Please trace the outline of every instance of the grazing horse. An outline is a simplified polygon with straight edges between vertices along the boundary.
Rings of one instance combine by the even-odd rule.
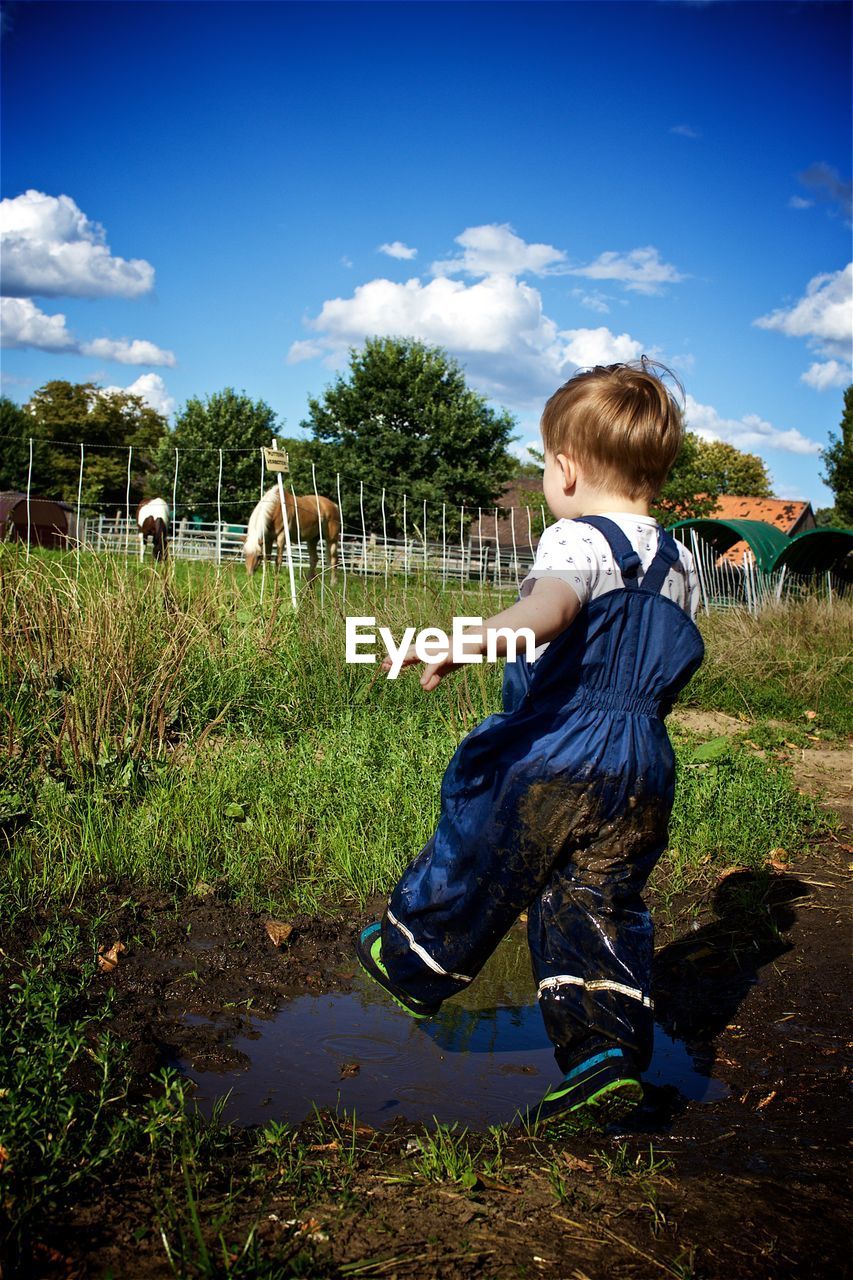
[[[339,508],[331,499],[321,496],[308,495],[295,497],[285,490],[285,503],[291,544],[301,541],[307,542],[311,581],[316,575],[319,539],[323,538],[328,549],[332,583],[336,580],[337,563],[341,521]],[[244,545],[245,564],[249,575],[254,573],[262,557],[270,558],[274,542],[277,548],[276,564],[280,569],[286,542],[278,486],[267,491],[255,507],[250,519]]]
[[[153,498],[143,502],[139,507],[137,513],[137,522],[140,540],[140,560],[144,557],[145,542],[148,537],[152,537],[154,558],[157,562],[167,558],[167,533],[170,516],[168,505],[162,498]]]

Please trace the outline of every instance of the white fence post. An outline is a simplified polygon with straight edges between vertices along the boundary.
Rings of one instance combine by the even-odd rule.
[[[220,447],[218,454],[217,507],[216,555],[216,559],[217,569],[221,564],[222,519],[221,518],[221,491],[223,467],[223,452]]]
[[[381,514],[383,535],[384,577],[385,589],[387,593],[388,586],[388,575],[389,571],[388,556],[387,524],[385,502],[385,488],[383,487],[381,491]]]
[[[464,503],[460,508],[460,551],[461,555],[460,578],[460,585],[464,590],[465,580],[465,554],[464,531]]]
[[[80,446],[80,463],[78,479],[76,518],[76,568],[75,577],[79,579],[80,565],[81,523],[81,500],[84,459],[84,445],[81,441]]]
[[[409,572],[408,561],[408,544],[407,521],[407,495],[404,491],[403,498],[403,529],[404,551],[404,589],[408,589],[408,576]]]
[[[446,530],[446,504],[442,502],[442,588],[446,587],[447,567]]]
[[[31,548],[31,484],[33,461],[33,438],[29,436],[29,453],[26,502],[27,518],[27,530],[26,559],[29,560]]]
[[[303,578],[302,571],[301,524],[294,486],[292,482],[289,486],[290,492],[294,502],[294,512],[296,528],[296,551],[295,568],[298,565],[300,582]]]
[[[131,472],[132,460],[132,446],[129,446],[128,455],[127,474],[126,493],[125,516],[125,558],[127,561],[129,550],[130,501]]]
[[[263,604],[265,587],[266,567],[266,548],[265,541],[260,550],[262,570],[260,600],[261,607]],[[260,499],[263,499],[265,491],[265,453],[262,445],[260,448]]]
[[[367,539],[363,500],[363,480],[360,481],[359,499],[362,533],[362,564],[363,576],[366,582],[367,572]]]
[[[513,557],[514,571],[517,590],[520,585],[519,581],[517,548],[516,539],[514,517],[514,512],[515,508],[511,507],[510,512],[511,531],[513,551]]]
[[[276,476],[279,495],[285,541],[292,605],[294,612],[297,608],[297,603],[289,525],[282,476],[280,470]],[[272,448],[277,450],[277,440],[273,437]]]
[[[172,543],[176,543],[177,534],[176,499],[179,462],[179,450],[174,448],[175,458],[172,493]]]
[[[312,460],[311,466],[312,474],[312,484],[315,498],[318,526],[318,546],[320,554],[321,568],[321,610],[324,605],[325,573],[325,558],[324,539],[322,536],[322,517],[316,480],[316,474],[315,465]]]
[[[495,574],[494,585],[499,591],[501,588],[501,561],[499,535],[498,516],[498,509],[496,505],[494,509],[495,531],[495,549],[496,553],[495,562]]]
[[[336,488],[340,521],[338,552],[341,562],[343,577],[343,598],[342,603],[345,608],[346,602],[347,578],[347,570],[346,555],[344,541],[344,530],[343,509],[341,496],[340,477],[340,473],[336,471]]]

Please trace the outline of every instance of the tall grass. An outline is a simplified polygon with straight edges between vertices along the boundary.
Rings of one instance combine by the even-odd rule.
[[[752,719],[771,718],[800,721],[807,710],[817,711],[822,726],[841,734],[853,733],[853,699],[849,696],[853,683],[853,600],[822,601],[811,599],[768,607],[755,617],[743,610],[716,612],[699,619],[706,646],[706,659],[687,691],[687,701],[734,714],[744,713]]]
[[[441,775],[457,743],[473,725],[500,706],[501,666],[472,666],[425,695],[412,671],[391,682],[376,667],[344,663],[345,616],[340,591],[305,591],[294,614],[285,582],[269,576],[262,605],[259,577],[248,581],[239,569],[183,564],[164,570],[85,556],[78,579],[68,558],[45,554],[24,558],[0,548],[0,731],[5,748],[0,767],[0,845],[9,844],[0,869],[0,900],[7,910],[25,910],[34,900],[67,901],[93,885],[121,879],[186,891],[201,881],[253,903],[319,905],[384,889],[435,827]],[[802,704],[839,719],[834,687],[846,659],[843,642],[851,610],[801,607],[755,620],[729,614],[704,620],[709,658],[687,694],[694,699],[738,699],[747,683],[753,700],[797,713]],[[761,861],[772,846],[791,843],[814,824],[814,815],[786,778],[764,762],[745,759],[694,770],[686,747],[672,838],[678,867],[695,866],[707,855]],[[346,613],[373,616],[399,637],[405,626],[449,625],[454,614],[490,614],[506,603],[514,593],[466,593],[419,584],[366,583],[349,579]]]

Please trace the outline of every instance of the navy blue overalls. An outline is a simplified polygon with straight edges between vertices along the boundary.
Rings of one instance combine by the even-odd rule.
[[[642,1071],[650,1060],[653,1028],[650,988],[653,935],[651,920],[641,896],[647,877],[666,846],[674,789],[674,758],[663,717],[704,656],[701,636],[684,609],[659,593],[679,551],[672,536],[661,529],[656,557],[642,575],[639,557],[618,525],[602,516],[583,519],[607,538],[625,585],[592,600],[532,665],[523,658],[505,664],[502,711],[487,718],[461,742],[446,771],[441,785],[441,816],[434,834],[397,883],[382,922],[382,957],[391,980],[420,1001],[436,1003],[468,985],[523,909],[528,911],[528,939],[543,1018],[561,1069],[601,1042],[617,1043],[633,1055]]]

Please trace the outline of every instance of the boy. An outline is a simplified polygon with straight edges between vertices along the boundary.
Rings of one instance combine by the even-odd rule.
[[[536,661],[505,664],[502,712],[489,717],[461,742],[441,782],[441,818],[434,835],[400,878],[381,922],[366,927],[356,944],[361,965],[402,1007],[417,1018],[435,1014],[443,1000],[468,985],[520,913],[528,910],[528,938],[543,1018],[564,1080],[546,1094],[532,1118],[537,1125],[571,1114],[573,1121],[620,1119],[643,1098],[639,1076],[650,1062],[653,1028],[651,996],[652,924],[641,896],[648,875],[665,848],[674,787],[674,758],[662,717],[703,659],[703,643],[693,620],[698,596],[692,558],[648,513],[682,445],[683,429],[679,408],[645,356],[640,363],[602,366],[577,374],[548,400],[542,418],[545,499],[558,521],[542,534],[534,565],[515,604],[483,624],[482,653],[489,629],[531,627],[537,642]],[[449,658],[426,666],[420,682],[429,691],[454,667]]]

